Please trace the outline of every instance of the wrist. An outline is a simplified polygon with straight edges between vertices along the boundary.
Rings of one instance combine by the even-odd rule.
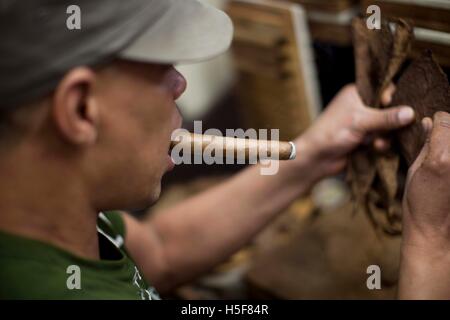
[[[298,138],[295,142],[297,149],[297,158],[296,165],[303,168],[303,170],[307,170],[310,178],[314,183],[328,176],[338,174],[344,169],[346,162],[346,157],[338,157],[328,149],[328,152],[324,150],[325,143],[319,139],[315,139],[306,133]]]
[[[433,215],[424,215],[412,214],[408,206],[403,205],[403,226],[402,245],[406,250],[421,251],[430,251],[440,255],[441,254],[445,254],[450,255],[450,229],[445,222],[433,222],[440,219],[432,219]]]
[[[399,298],[406,299],[450,299],[450,284],[447,277],[450,273],[450,247],[448,239],[428,238],[407,233],[402,240],[399,291]]]
[[[436,239],[428,241],[419,240],[403,239],[401,249],[402,257],[407,258],[411,257],[417,259],[432,261],[448,261],[450,266],[450,246],[448,241],[437,241]]]
[[[293,160],[286,163],[291,179],[294,183],[298,183],[300,179],[308,184],[310,187],[321,178],[320,170],[318,170],[319,166],[317,164],[318,156],[314,147],[307,138],[301,136],[295,140],[296,152],[296,158]]]
[[[404,210],[403,224],[402,247],[402,255],[420,256],[425,257],[428,259],[450,259],[450,236],[443,232],[438,232],[438,230],[426,230],[409,221],[408,216],[408,212]]]

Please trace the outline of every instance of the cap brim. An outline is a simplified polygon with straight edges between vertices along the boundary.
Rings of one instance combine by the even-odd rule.
[[[156,63],[166,63],[171,64],[196,62],[210,59],[226,51],[229,47],[231,43],[233,35],[233,26],[230,18],[223,12],[209,5],[201,3],[195,0],[184,0],[180,1],[173,1],[169,8],[158,21],[146,30],[129,45],[126,49],[119,53],[119,57],[130,60],[136,61]]]

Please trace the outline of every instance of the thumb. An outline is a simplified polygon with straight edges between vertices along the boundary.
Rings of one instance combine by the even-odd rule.
[[[370,133],[376,131],[384,131],[396,129],[403,127],[409,124],[414,120],[415,116],[414,110],[409,107],[403,106],[380,110],[371,108],[367,108],[364,116],[360,118],[359,125],[358,129],[366,133]]]
[[[432,130],[433,126],[433,122],[431,118],[427,117],[422,119],[422,126],[424,130],[424,135],[425,133],[426,137],[425,143],[421,150],[419,154],[412,165],[411,166],[408,173],[408,177],[408,181],[410,176],[420,167],[428,153],[430,144]]]

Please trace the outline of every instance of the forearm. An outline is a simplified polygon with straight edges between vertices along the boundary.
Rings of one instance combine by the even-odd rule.
[[[160,237],[167,265],[170,270],[166,285],[170,287],[191,279],[204,272],[224,260],[248,242],[282,210],[311,187],[317,175],[312,168],[314,164],[308,156],[308,149],[299,141],[298,146],[298,160],[294,162],[281,162],[277,175],[265,176],[261,175],[259,166],[251,166],[239,174],[222,184],[183,202],[168,210],[158,213],[149,222]]]
[[[399,299],[450,299],[450,241],[447,239],[434,239],[430,237],[411,240],[408,234],[403,241],[402,247],[398,295]]]

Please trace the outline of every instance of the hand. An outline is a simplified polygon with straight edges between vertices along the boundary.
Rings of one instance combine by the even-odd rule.
[[[414,111],[409,107],[397,107],[381,110],[367,107],[363,103],[354,85],[348,85],[341,90],[321,115],[305,133],[297,140],[298,156],[301,160],[303,150],[318,173],[317,179],[340,172],[346,165],[347,155],[357,147],[378,133],[403,127],[411,123],[414,119]],[[382,100],[385,105],[389,104],[395,87],[391,86],[383,94]],[[377,148],[382,149],[386,148],[386,141],[377,137],[373,142]]]
[[[403,234],[401,254],[401,261],[399,287],[399,297],[403,299],[450,299],[450,282],[448,278],[450,271],[450,114],[443,112],[437,112],[432,122],[430,118],[425,118],[422,123],[427,135],[426,143],[418,157],[409,169],[403,202]]]
[[[422,123],[427,135],[427,140],[421,152],[409,170],[407,180],[403,202],[404,241],[414,245],[424,243],[434,243],[446,246],[450,253],[450,114],[443,112],[437,112],[434,117],[434,122],[429,118],[423,119]]]

